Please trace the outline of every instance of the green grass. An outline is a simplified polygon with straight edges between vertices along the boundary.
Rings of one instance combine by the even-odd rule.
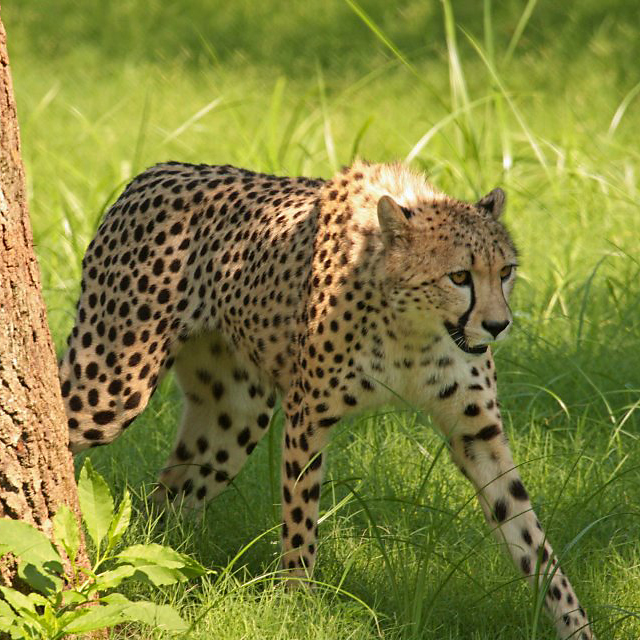
[[[640,7],[624,1],[390,2],[381,0],[304,2],[111,1],[23,0],[3,5],[19,112],[33,226],[51,327],[60,350],[73,321],[82,254],[103,212],[126,180],[143,168],[163,159],[234,164],[274,172],[328,176],[357,153],[375,162],[408,159],[451,195],[472,199],[499,184],[509,193],[506,221],[521,248],[522,270],[513,305],[518,322],[510,340],[496,351],[506,427],[538,513],[602,639],[640,638],[640,217],[638,207],[640,101],[637,68],[640,51]],[[278,583],[278,476],[281,415],[233,486],[198,515],[169,515],[161,526],[147,512],[143,497],[168,452],[179,413],[179,395],[168,379],[135,426],[113,445],[90,453],[95,464],[117,490],[127,485],[138,495],[135,540],[168,540],[218,572],[198,583],[167,590],[156,597],[177,603],[195,624],[189,638],[518,639],[553,638],[549,623],[537,619],[530,593],[488,534],[469,486],[455,471],[432,429],[407,412],[385,412],[338,426],[333,439],[322,502],[317,592],[286,594]],[[123,628],[113,637],[157,637],[139,629]]]

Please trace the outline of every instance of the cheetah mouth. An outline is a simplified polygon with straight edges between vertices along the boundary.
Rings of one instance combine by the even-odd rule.
[[[459,348],[466,353],[471,354],[484,354],[487,350],[487,345],[480,345],[473,347],[469,345],[464,334],[464,327],[459,324],[455,325],[447,321],[445,321],[444,325],[451,338],[458,348]]]

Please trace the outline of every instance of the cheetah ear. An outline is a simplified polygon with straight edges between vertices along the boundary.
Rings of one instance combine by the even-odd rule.
[[[496,188],[476,202],[475,206],[482,209],[491,214],[493,218],[497,220],[503,212],[506,200],[506,193],[500,188]]]
[[[409,225],[405,216],[399,205],[389,196],[385,195],[380,198],[377,207],[378,219],[381,231],[383,243],[387,249],[392,246],[397,245],[399,241],[406,237]]]

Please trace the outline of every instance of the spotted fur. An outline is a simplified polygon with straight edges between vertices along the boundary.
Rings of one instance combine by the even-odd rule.
[[[318,510],[326,446],[332,425],[346,415],[403,399],[428,411],[450,444],[452,459],[477,489],[484,514],[521,573],[546,589],[545,603],[561,638],[593,639],[587,618],[557,560],[536,517],[509,449],[496,396],[496,374],[488,342],[505,337],[512,320],[507,301],[515,278],[516,250],[499,217],[505,200],[498,188],[473,205],[450,198],[403,166],[357,163],[328,181],[270,176],[231,167],[167,163],[150,168],[132,181],[108,213],[86,253],[76,323],[59,370],[73,451],[111,442],[141,413],[162,376],[173,365],[184,396],[184,412],[176,444],[160,477],[159,498],[170,497],[198,506],[219,493],[236,475],[268,427],[278,394],[286,416],[282,470],[283,562],[292,579],[307,578],[315,564]]]

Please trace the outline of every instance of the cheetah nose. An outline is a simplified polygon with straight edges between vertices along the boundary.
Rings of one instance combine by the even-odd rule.
[[[495,338],[502,332],[510,325],[510,321],[507,320],[502,322],[490,322],[482,321],[482,327],[486,330]]]

